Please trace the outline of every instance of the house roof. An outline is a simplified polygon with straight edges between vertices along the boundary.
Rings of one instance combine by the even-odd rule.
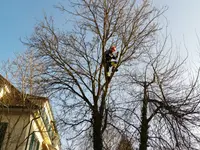
[[[47,100],[48,102],[48,98],[44,97],[37,96],[24,93],[21,92],[15,87],[6,79],[1,75],[0,76],[0,106],[13,107],[18,107],[23,108],[21,107],[32,108],[38,108],[42,106]]]

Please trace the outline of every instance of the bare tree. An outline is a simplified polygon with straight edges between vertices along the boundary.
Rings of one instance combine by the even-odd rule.
[[[103,150],[103,134],[107,127],[110,109],[109,102],[110,88],[115,72],[112,72],[111,77],[111,83],[105,72],[105,59],[104,52],[112,45],[116,46],[120,53],[118,60],[117,68],[121,69],[125,65],[129,64],[142,54],[150,46],[154,43],[156,32],[159,29],[156,20],[162,12],[153,8],[147,0],[141,1],[141,2],[129,0],[77,0],[70,3],[74,9],[71,13],[62,5],[58,6],[59,9],[73,16],[70,18],[75,18],[75,29],[70,32],[60,31],[54,27],[53,20],[47,18],[36,27],[34,34],[30,37],[26,43],[30,48],[35,50],[34,55],[37,59],[44,63],[42,65],[45,71],[39,75],[40,79],[39,82],[42,83],[46,93],[54,93],[55,98],[60,113],[59,117],[61,130],[66,133],[68,140],[82,138],[85,132],[92,128],[93,150]]]
[[[199,86],[198,82],[199,76],[199,69],[196,75],[189,76],[187,71],[184,67],[185,60],[173,57],[172,49],[165,52],[165,42],[164,45],[153,45],[150,50],[143,54],[142,59],[137,59],[138,63],[133,64],[132,70],[128,69],[125,72],[127,79],[123,80],[121,85],[125,84],[126,89],[122,93],[128,97],[128,100],[124,99],[124,103],[128,104],[127,106],[123,104],[119,106],[127,117],[116,115],[117,119],[120,119],[130,127],[129,130],[138,142],[138,146],[140,150],[145,150],[149,147],[151,149],[161,149],[165,150],[167,149],[172,150],[176,149],[180,150],[185,149],[199,149],[199,142],[200,138],[198,133],[199,127],[200,112],[199,111]],[[126,96],[118,96],[120,99]]]
[[[26,93],[38,95],[42,94],[38,92],[42,91],[41,90],[40,87],[41,89],[40,83],[38,83],[34,82],[33,78],[39,73],[37,72],[42,72],[43,69],[41,65],[40,66],[40,62],[33,57],[33,51],[31,50],[27,51],[29,52],[20,53],[22,54],[17,54],[15,55],[15,59],[11,61],[12,60],[8,60],[6,61],[1,63],[1,74],[5,76],[7,80],[8,80],[15,86],[19,89],[20,92],[24,93],[24,98],[27,94]]]

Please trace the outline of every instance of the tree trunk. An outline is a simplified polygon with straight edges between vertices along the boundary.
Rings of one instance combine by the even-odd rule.
[[[140,146],[139,150],[147,150],[148,133],[148,124],[147,115],[148,99],[147,87],[144,87],[144,95],[143,104],[141,112],[142,112],[141,121],[142,119],[141,124],[140,139]]]
[[[102,118],[99,113],[98,111],[95,111],[93,115],[93,149],[96,150],[103,150],[103,146],[102,135],[101,128],[102,122]]]

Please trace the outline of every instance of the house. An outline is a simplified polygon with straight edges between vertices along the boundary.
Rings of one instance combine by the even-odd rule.
[[[4,77],[0,75],[0,150],[60,150],[60,140],[58,132],[55,125],[55,122],[51,108],[48,98],[33,95],[25,94],[21,92],[17,89],[8,81]]]

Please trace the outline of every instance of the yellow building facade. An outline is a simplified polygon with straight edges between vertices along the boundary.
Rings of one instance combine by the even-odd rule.
[[[24,94],[19,91],[4,78],[0,74],[0,150],[60,150],[60,139],[55,124],[55,122],[51,108],[48,98],[32,95]]]

